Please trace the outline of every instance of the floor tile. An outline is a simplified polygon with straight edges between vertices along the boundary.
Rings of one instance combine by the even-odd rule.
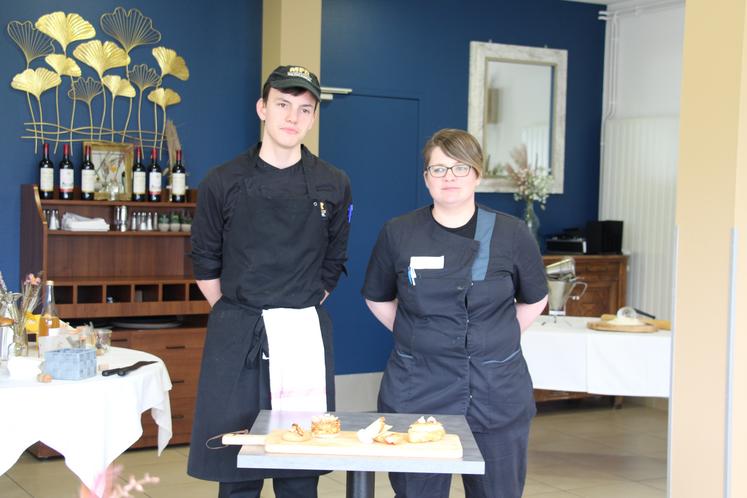
[[[524,496],[531,496],[531,498],[578,498],[578,495],[568,492],[560,490],[556,490],[558,491],[554,491],[543,493],[528,495],[525,494]]]
[[[622,482],[607,485],[591,487],[573,490],[573,493],[583,498],[629,498],[633,497],[638,498],[665,498],[667,491],[660,490],[640,484],[632,482]]]
[[[574,454],[569,456],[569,460],[586,466],[591,466],[602,471],[613,474],[623,479],[634,481],[638,481],[650,479],[666,478],[667,468],[666,458],[658,458],[638,456]]]
[[[639,481],[639,483],[652,487],[656,489],[666,491],[668,482],[667,478],[659,478],[657,479],[652,479]]]
[[[608,435],[598,435],[589,440],[608,446],[617,453],[622,454],[634,454],[648,456],[658,456],[662,454],[666,454],[667,448],[667,443],[666,439],[655,438],[645,433],[621,433]]]
[[[531,496],[539,494],[544,493],[559,491],[558,488],[539,482],[532,478],[527,478],[525,485],[523,496]]]
[[[127,451],[116,459],[114,463],[127,467],[130,465],[141,465],[158,464],[167,462],[182,463],[186,463],[186,456],[176,448],[167,448],[162,452],[160,456],[154,447],[149,449],[140,449]]]
[[[132,464],[125,466],[122,473],[123,477],[127,478],[132,475],[139,479],[147,473],[160,479],[160,484],[167,486],[179,484],[196,484],[204,481],[189,476],[186,471],[186,461],[174,462],[162,462],[139,464]]]
[[[170,485],[162,483],[144,486],[145,494],[151,498],[215,498],[218,493],[218,483],[207,481],[196,481],[196,482],[176,484]]]
[[[0,476],[0,497],[7,498],[28,498],[32,496],[25,491],[20,487],[12,480],[8,477],[3,475],[4,476]]]
[[[558,489],[567,491],[574,490],[578,488],[594,486],[619,482],[624,482],[625,479],[611,473],[602,471],[588,465],[582,465],[575,463],[569,462],[564,464],[549,466],[534,471],[530,476],[532,480],[549,486]]]
[[[13,478],[13,481],[30,496],[37,498],[48,498],[75,497],[79,496],[81,481],[71,472],[68,471],[64,473],[38,474],[32,476],[26,474],[19,478]]]

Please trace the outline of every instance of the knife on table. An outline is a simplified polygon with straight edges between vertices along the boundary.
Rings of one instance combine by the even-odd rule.
[[[139,361],[129,366],[112,369],[105,370],[101,372],[103,376],[108,376],[116,374],[116,375],[123,376],[127,375],[128,373],[148,364],[156,363],[158,361]]]

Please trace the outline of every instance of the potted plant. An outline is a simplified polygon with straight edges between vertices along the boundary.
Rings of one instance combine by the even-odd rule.
[[[189,212],[185,212],[182,216],[181,223],[181,231],[186,232],[191,232],[192,217],[190,213]]]
[[[167,214],[163,213],[158,216],[158,227],[159,231],[164,232],[168,232],[169,230],[169,217]]]
[[[170,215],[170,231],[175,232],[176,232],[180,231],[181,225],[179,212],[173,211]]]

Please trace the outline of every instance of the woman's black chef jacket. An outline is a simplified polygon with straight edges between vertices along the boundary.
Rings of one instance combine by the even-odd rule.
[[[537,245],[522,221],[478,204],[476,232],[474,241],[449,232],[435,222],[429,206],[389,221],[382,229],[370,260],[362,293],[370,301],[383,302],[399,299],[393,331],[395,343],[382,380],[379,396],[379,411],[465,415],[472,430],[476,432],[490,432],[529,420],[535,413],[531,381],[520,347],[521,332],[516,316],[515,302],[532,303],[540,301],[547,293],[545,270]],[[422,257],[430,258],[424,266]],[[437,263],[443,255],[443,265]]]
[[[332,291],[344,269],[351,205],[350,183],[345,174],[316,157],[303,147],[300,163],[284,169],[275,168],[258,158],[259,146],[210,172],[200,185],[196,214],[192,229],[192,258],[196,280],[220,279],[222,296],[211,311],[203,353],[188,467],[188,474],[202,479],[230,482],[289,476],[317,475],[321,472],[254,469],[238,469],[236,464],[237,446],[214,450],[207,449],[205,443],[210,437],[251,427],[259,409],[270,409],[268,350],[261,310],[280,307],[297,308],[317,306],[325,353],[328,410],[334,410],[334,378],[332,324],[325,310],[318,306],[326,291]]]

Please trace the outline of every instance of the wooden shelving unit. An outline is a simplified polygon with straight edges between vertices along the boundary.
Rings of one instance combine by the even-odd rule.
[[[45,278],[55,280],[55,298],[61,318],[65,320],[118,319],[133,317],[178,316],[183,320],[180,327],[165,329],[113,329],[112,345],[147,351],[164,360],[172,379],[171,401],[173,432],[171,444],[189,443],[197,384],[209,306],[194,281],[190,258],[191,244],[188,232],[129,231],[123,232],[70,232],[59,230],[50,231],[43,214],[44,209],[58,209],[60,217],[67,211],[89,217],[101,217],[111,224],[116,206],[127,205],[130,212],[145,211],[163,213],[186,211],[193,213],[196,206],[196,191],[190,191],[189,203],[162,202],[158,203],[121,201],[40,200],[36,185],[22,185],[21,191],[20,271],[24,274],[44,271]],[[157,427],[147,412],[143,417],[144,435],[133,447],[156,446]],[[40,457],[58,455],[41,443],[31,447],[32,453]]]

